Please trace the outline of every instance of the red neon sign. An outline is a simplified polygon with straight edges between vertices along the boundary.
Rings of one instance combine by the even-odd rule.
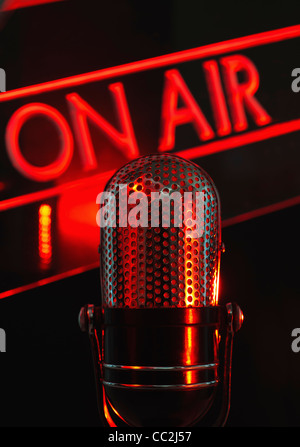
[[[64,117],[60,114],[58,110],[45,104],[39,103],[31,103],[20,108],[13,114],[8,123],[5,136],[7,152],[14,167],[22,174],[30,179],[41,182],[52,180],[62,174],[68,167],[71,161],[73,154],[73,137],[69,126]],[[40,115],[51,121],[54,124],[60,135],[61,145],[59,157],[53,162],[47,166],[43,167],[38,167],[31,164],[25,159],[21,152],[19,144],[19,135],[22,128],[27,120],[36,115]]]
[[[179,69],[166,70],[164,74],[165,80],[161,108],[162,127],[160,141],[156,150],[171,151],[174,147],[176,128],[186,123],[193,127],[201,144],[177,151],[179,155],[191,159],[219,152],[293,132],[300,129],[300,120],[296,119],[281,123],[272,124],[272,117],[256,97],[259,85],[259,74],[252,61],[244,55],[238,54],[223,56],[224,54],[295,38],[300,36],[300,25],[290,27],[249,36],[163,56],[49,82],[2,93],[0,97],[0,103],[38,95],[56,90],[78,87],[90,83],[187,62],[207,58],[202,64],[214,118],[214,123],[209,122],[195,96],[181,75]],[[108,85],[113,102],[116,106],[119,128],[114,127],[105,117],[105,112],[95,109],[77,93],[73,92],[65,94],[65,99],[71,112],[72,128],[68,125],[64,116],[55,108],[43,103],[31,103],[16,110],[9,121],[6,131],[6,142],[8,154],[13,165],[20,173],[35,181],[45,181],[57,178],[69,167],[73,154],[73,140],[76,140],[81,157],[83,170],[92,170],[98,167],[88,125],[91,121],[112,141],[113,145],[129,159],[140,155],[130,109],[122,81]],[[38,167],[31,164],[24,158],[18,140],[18,136],[23,125],[33,114],[41,114],[52,121],[56,130],[62,134],[62,141],[58,158],[48,166]],[[51,196],[71,186],[69,181],[68,184],[0,202],[0,210],[2,210]],[[249,116],[258,129],[247,131]],[[244,72],[247,81],[238,82],[237,72]],[[108,177],[110,173],[103,172],[101,176]],[[219,62],[211,57],[221,56]],[[179,99],[183,102],[183,106],[178,105]],[[222,80],[225,86],[223,90]]]
[[[210,60],[203,63],[203,69],[206,77],[208,88],[216,125],[217,131],[218,136],[225,136],[231,133],[232,128],[227,107],[224,93],[221,82],[220,74],[217,62],[214,60]]]
[[[162,115],[163,129],[162,138],[158,150],[161,151],[170,151],[174,149],[175,141],[175,130],[177,126],[183,125],[189,123],[193,124],[201,141],[205,141],[214,138],[214,132],[205,117],[199,106],[178,71],[178,70],[165,71],[165,85],[162,103]],[[178,108],[178,97],[180,96],[184,103],[183,107]],[[219,98],[216,98],[218,103]]]
[[[46,104],[38,103],[31,103],[18,109],[9,120],[6,130],[6,146],[9,157],[14,167],[22,174],[32,180],[39,181],[50,181],[64,173],[71,161],[73,154],[73,139],[70,127],[65,119],[58,110]],[[91,121],[107,135],[114,145],[130,159],[138,156],[139,152],[123,85],[120,81],[109,85],[109,89],[112,93],[120,124],[121,132],[112,126],[109,122],[76,93],[67,94],[65,98],[69,106],[75,134],[78,144],[84,170],[92,170],[97,168],[97,161],[87,121]],[[200,141],[208,141],[215,138],[215,133],[188,87],[177,69],[172,69],[164,72],[165,82],[163,93],[161,113],[162,125],[162,135],[157,151],[172,151],[175,146],[175,133],[177,127],[188,124],[193,126]],[[246,109],[258,127],[271,123],[271,118],[262,106],[254,96],[259,86],[259,75],[254,65],[246,56],[236,55],[220,59],[228,92],[228,100],[231,110],[234,131],[239,132],[248,129]],[[60,133],[62,143],[59,157],[56,161],[45,167],[37,167],[29,163],[22,154],[19,144],[19,135],[22,128],[28,119],[35,115],[41,115],[52,121]],[[227,135],[232,128],[220,79],[220,75],[216,61],[211,60],[205,63],[204,69],[208,85],[208,89],[212,94],[211,101],[215,118],[218,135]],[[239,83],[236,76],[239,71],[246,73],[248,80],[244,83]],[[178,107],[179,99],[183,102],[184,106]]]
[[[234,130],[237,132],[245,130],[248,128],[248,124],[245,112],[246,109],[251,115],[258,126],[263,126],[271,122],[271,118],[254,96],[258,89],[259,85],[259,75],[257,70],[253,63],[245,56],[237,55],[221,58],[220,62],[224,72],[225,86],[226,84],[232,114]],[[238,83],[237,72],[244,72],[247,77],[247,81],[244,83]]]
[[[64,173],[71,161],[73,154],[73,139],[70,127],[65,119],[57,109],[41,103],[31,103],[18,109],[12,116],[8,123],[6,131],[6,145],[9,157],[14,167],[22,174],[32,180],[39,181],[50,181]],[[95,124],[107,135],[114,145],[130,159],[138,156],[139,152],[123,84],[119,82],[108,85],[112,94],[120,124],[121,132],[115,128],[80,96],[76,93],[67,94],[65,98],[69,106],[75,134],[78,144],[84,170],[92,170],[97,168],[97,161],[88,126],[88,120]],[[161,117],[162,123],[162,133],[158,151],[172,151],[175,146],[175,133],[177,127],[188,124],[193,126],[200,141],[208,141],[215,138],[215,133],[177,68],[164,72],[165,82],[162,99]],[[245,131],[248,127],[246,109],[258,127],[271,123],[271,118],[262,106],[254,96],[259,86],[259,75],[253,63],[246,56],[236,55],[222,58],[221,62],[224,72],[224,77],[228,92],[228,101],[230,106],[234,132]],[[18,139],[22,127],[28,119],[35,115],[43,115],[54,123],[61,135],[62,144],[60,155],[56,161],[45,167],[37,167],[26,161],[21,152]],[[212,92],[211,102],[213,107],[218,135],[227,135],[232,128],[226,104],[225,95],[221,86],[219,70],[215,60],[206,61],[204,68],[208,85],[208,90]],[[246,83],[238,83],[237,72],[244,72],[247,77]],[[183,102],[184,106],[178,107],[179,99]]]
[[[94,150],[87,124],[87,117],[93,122],[105,133],[119,149],[125,152],[128,156],[133,158],[137,157],[139,153],[124,90],[122,83],[109,84],[109,88],[112,93],[122,131],[121,133],[109,123],[85,101],[76,93],[69,94],[65,97],[69,103],[74,125],[74,129],[77,135],[84,164],[84,169],[87,170],[95,169],[97,166],[97,162],[95,158]]]
[[[247,156],[253,148],[253,155],[268,145],[250,146],[255,143],[300,131],[300,116],[275,112],[264,92],[265,73],[255,53],[240,54],[245,50],[300,37],[300,26],[295,26],[145,60],[2,93],[0,99],[3,108],[7,102],[6,116],[10,116],[6,124],[2,122],[6,136],[6,150],[10,161],[17,172],[34,182],[54,181],[52,187],[39,190],[34,189],[34,183],[28,184],[30,193],[8,197],[5,181],[1,182],[0,188],[6,198],[0,202],[0,212],[39,201],[58,196],[53,202],[55,230],[64,242],[63,248],[52,245],[50,228],[39,227],[39,258],[56,267],[55,258],[67,246],[80,245],[80,258],[64,258],[63,271],[51,270],[52,277],[38,279],[34,284],[26,284],[0,293],[1,298],[91,269],[99,265],[91,255],[98,240],[92,230],[96,213],[95,197],[113,173],[120,154],[125,159],[135,158],[149,149],[140,138],[138,123],[147,118],[147,102],[139,101],[142,106],[140,111],[135,108],[133,90],[136,85],[130,83],[130,75],[144,74],[148,83],[152,71],[159,70],[159,88],[156,92],[159,100],[155,105],[156,118],[161,118],[161,127],[155,135],[155,151],[170,151],[188,159],[194,159],[239,148],[240,160],[248,160]],[[28,155],[21,133],[23,128],[35,117],[49,121],[53,134],[60,136],[59,146],[54,150],[55,160],[44,166],[36,166]],[[300,195],[292,198],[289,192],[280,196],[280,203],[276,192],[264,201],[256,202],[248,207],[235,209],[227,214],[221,223],[224,227],[299,203]],[[192,83],[183,65],[190,62],[199,70],[201,81]],[[188,127],[192,138],[187,145],[179,144],[178,131]],[[106,82],[96,86],[94,92],[102,91],[96,100],[88,94],[93,90],[80,87],[102,81]],[[101,147],[94,139],[94,129],[109,142]],[[218,160],[227,157],[227,169],[237,152],[231,153],[222,155]],[[104,167],[100,157],[111,151],[112,157]],[[62,91],[57,104],[58,94],[50,96],[53,91]],[[149,134],[152,134],[152,121],[148,121]],[[204,159],[213,165],[215,157]],[[81,255],[83,244],[86,258]],[[110,109],[111,105],[115,105],[114,114]],[[102,103],[102,92],[107,101]],[[135,117],[144,108],[137,121]],[[148,86],[142,82],[138,85]],[[273,141],[268,148],[272,149]]]

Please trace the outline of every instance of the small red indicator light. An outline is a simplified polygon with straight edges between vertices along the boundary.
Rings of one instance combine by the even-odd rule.
[[[40,264],[42,268],[47,268],[51,262],[52,256],[52,252],[51,229],[51,214],[52,210],[50,205],[46,204],[42,204],[39,209],[39,252]]]

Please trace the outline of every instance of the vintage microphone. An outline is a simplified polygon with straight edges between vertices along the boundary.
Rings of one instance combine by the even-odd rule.
[[[243,314],[236,304],[219,305],[218,299],[220,256],[222,250],[220,216],[220,202],[216,188],[208,174],[196,164],[173,155],[155,155],[142,157],[130,162],[116,172],[107,185],[99,200],[102,206],[97,217],[101,227],[100,260],[102,299],[101,305],[86,305],[80,310],[79,321],[81,329],[88,332],[93,354],[99,411],[103,425],[120,427],[175,426],[181,427],[198,426],[221,426],[226,423],[230,404],[232,343],[234,333],[242,326]]]

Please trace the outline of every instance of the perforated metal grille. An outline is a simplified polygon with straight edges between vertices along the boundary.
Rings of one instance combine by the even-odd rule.
[[[112,212],[107,213],[107,226],[101,229],[101,272],[103,296],[103,305],[110,307],[197,307],[217,304],[218,292],[220,248],[220,207],[217,191],[210,177],[198,166],[191,162],[172,155],[152,155],[142,157],[129,163],[119,170],[108,183],[105,190],[114,194],[116,201],[116,219],[114,223],[114,203],[107,201]],[[173,224],[177,205],[171,201],[169,209],[162,203],[160,208],[159,223],[158,227],[151,227],[151,216],[150,205],[148,211],[148,227],[132,227],[130,223],[130,212],[138,202],[127,205],[128,225],[119,212],[118,203],[122,200],[128,200],[133,192],[141,191],[146,194],[150,201],[151,192],[171,192],[178,191],[183,196],[185,192],[203,192],[203,202],[202,215],[204,227],[202,237],[191,237],[187,233],[189,222],[184,220],[181,228]],[[171,211],[170,226],[165,225],[164,215]],[[195,203],[192,203],[190,217],[195,218]],[[123,189],[119,188],[120,184],[129,186]]]

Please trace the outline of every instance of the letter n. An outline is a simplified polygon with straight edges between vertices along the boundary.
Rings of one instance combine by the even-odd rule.
[[[136,158],[139,154],[134,132],[124,90],[122,83],[114,83],[109,86],[109,90],[112,92],[117,111],[121,129],[121,132],[114,127],[93,108],[76,93],[67,94],[66,98],[70,105],[72,118],[75,130],[78,140],[79,147],[84,164],[85,171],[97,168],[97,162],[90,134],[87,123],[87,118],[95,124],[107,135],[116,147],[124,153],[130,159]]]

